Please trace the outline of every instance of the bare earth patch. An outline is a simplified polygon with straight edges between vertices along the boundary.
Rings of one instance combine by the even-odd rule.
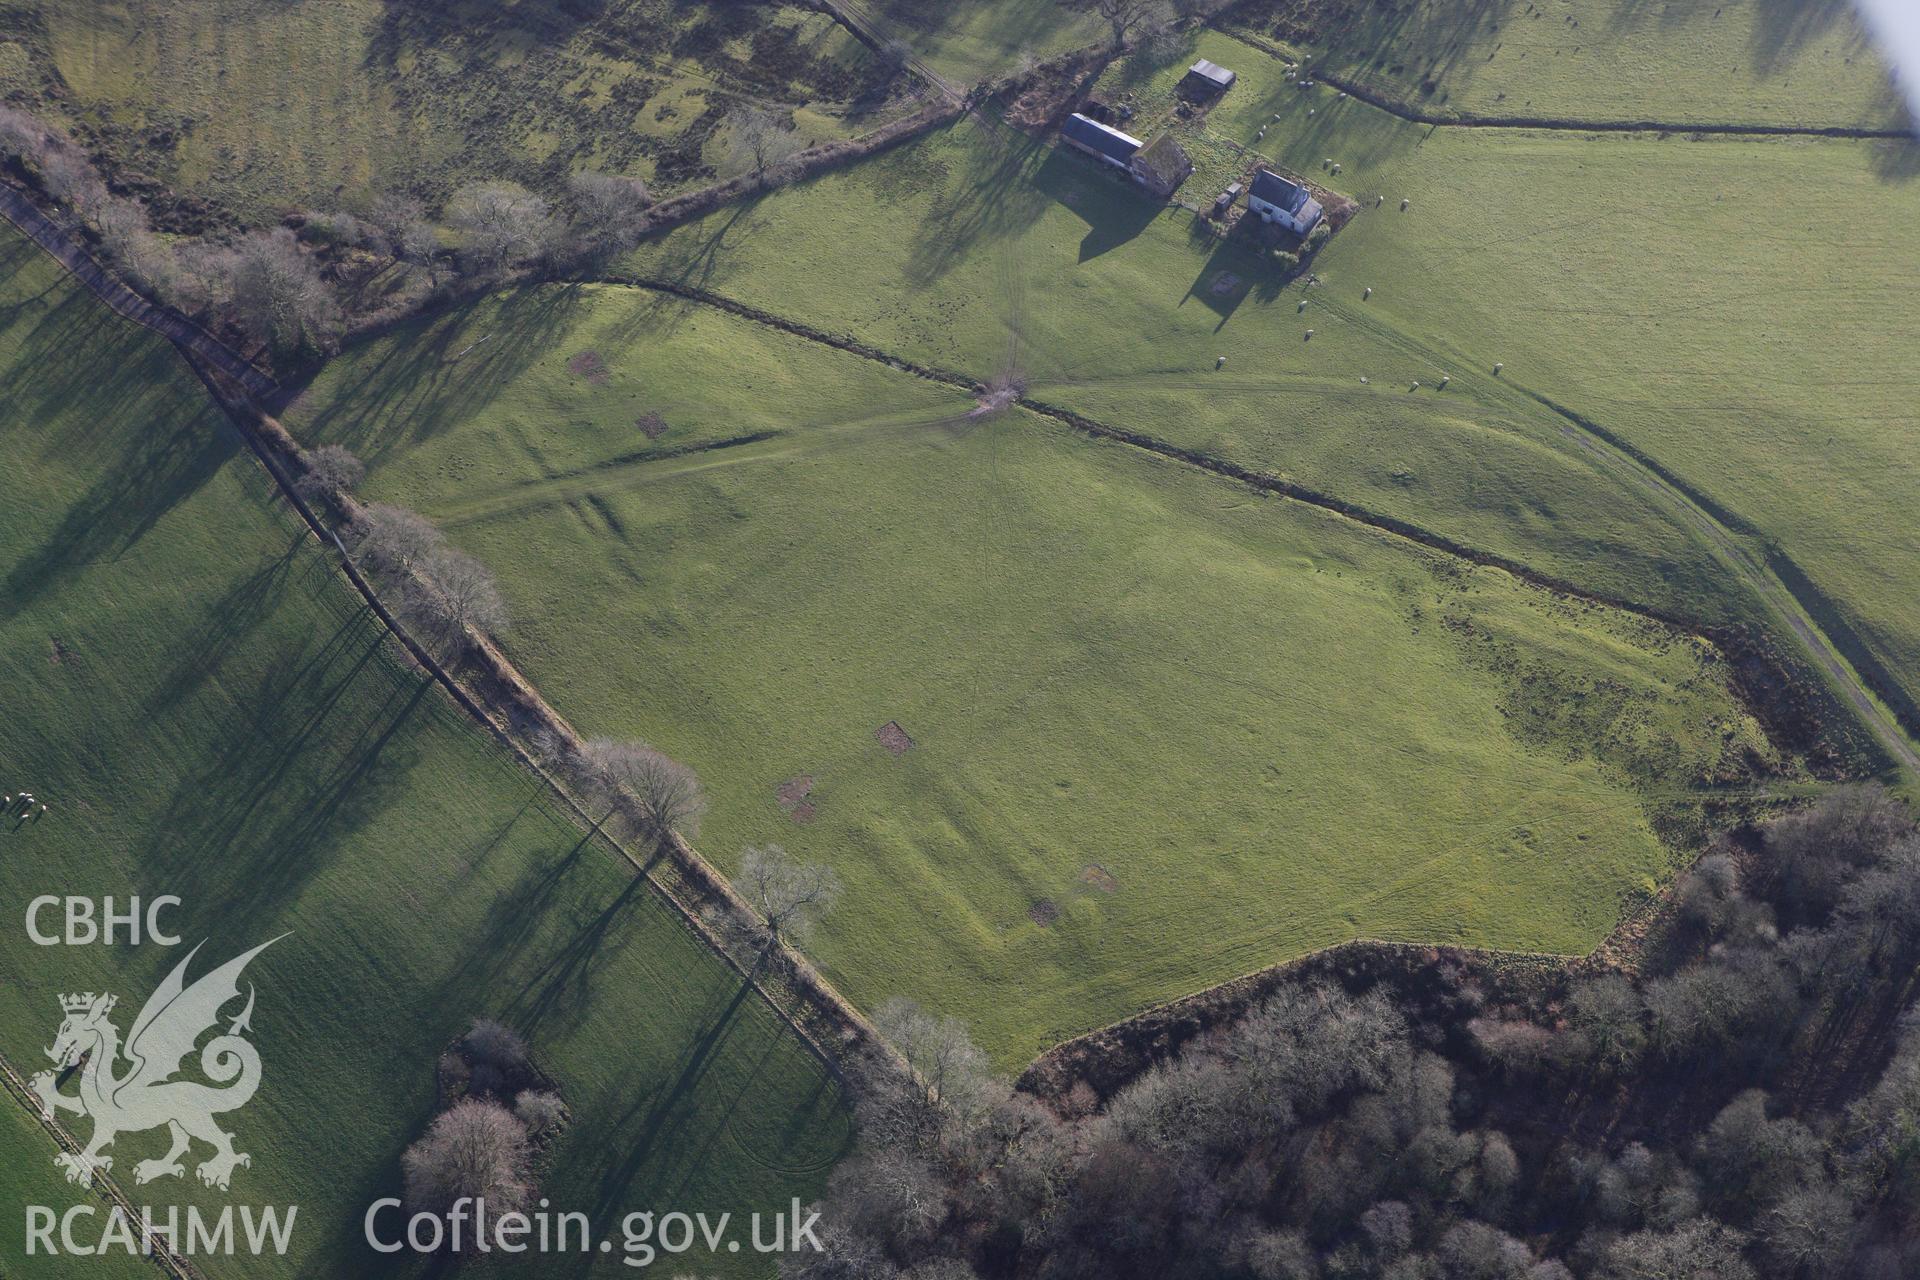
[[[49,664],[54,665],[61,665],[72,652],[56,636],[49,639]]]
[[[1106,893],[1116,892],[1119,887],[1118,880],[1099,864],[1089,864],[1080,874],[1081,881]]]
[[[915,745],[912,739],[896,721],[890,721],[875,730],[875,738],[894,755],[899,757]]]
[[[636,419],[635,426],[650,439],[657,439],[668,430],[668,425],[664,418],[657,412],[649,412]]]
[[[610,380],[610,373],[596,350],[586,350],[569,359],[567,366],[569,372],[584,379],[594,385],[603,385]]]
[[[1035,901],[1029,908],[1027,914],[1034,923],[1043,927],[1051,926],[1059,917],[1059,908],[1052,900],[1043,898]]]
[[[776,800],[780,807],[794,822],[803,824],[815,817],[816,809],[808,798],[814,786],[814,778],[810,775],[799,775],[780,784],[776,789]]]
[[[1229,271],[1223,271],[1216,275],[1210,286],[1210,291],[1213,296],[1222,297],[1232,294],[1240,285],[1243,280],[1236,273]]]

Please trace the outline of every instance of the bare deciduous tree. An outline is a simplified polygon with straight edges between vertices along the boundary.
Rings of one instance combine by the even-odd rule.
[[[386,572],[410,573],[443,543],[439,531],[423,517],[407,509],[387,504],[371,504],[348,532],[352,552],[356,560],[372,568]]]
[[[1131,36],[1142,30],[1167,23],[1171,17],[1164,0],[1092,0],[1092,8],[1109,25],[1115,49],[1124,47]]]
[[[623,813],[632,827],[639,833],[657,841],[664,840],[670,831],[692,837],[707,804],[695,771],[643,743],[599,739],[587,743],[585,758],[593,780],[612,810]]]
[[[741,106],[728,115],[731,154],[735,165],[749,171],[764,182],[769,172],[793,155],[800,145],[780,115],[757,106]]]
[[[278,352],[323,351],[331,345],[340,317],[332,293],[309,256],[301,250],[292,232],[282,227],[248,236],[238,247],[230,282],[231,298],[242,326],[257,340],[267,342]]]
[[[295,483],[301,497],[311,502],[334,497],[355,487],[364,479],[365,467],[351,451],[338,444],[324,444],[305,452],[306,470]]]
[[[576,215],[576,239],[604,242],[610,240],[615,248],[630,246],[646,226],[649,197],[646,184],[640,179],[580,170],[569,177],[569,190]]]
[[[804,938],[821,917],[831,910],[842,890],[837,876],[830,867],[796,861],[780,845],[750,846],[744,851],[740,871],[733,883],[764,921],[766,947],[770,950],[786,937]]]
[[[536,259],[551,249],[554,226],[545,201],[512,182],[490,181],[467,185],[455,193],[447,208],[448,223],[463,235],[463,253],[480,270],[497,271],[511,264]]]
[[[524,1209],[532,1194],[528,1168],[529,1147],[526,1124],[496,1103],[466,1098],[436,1118],[426,1135],[404,1152],[402,1166],[406,1202],[413,1211],[444,1215],[461,1198],[485,1199],[490,1213],[503,1214]]]
[[[508,610],[491,572],[476,558],[458,549],[441,545],[430,551],[418,565],[414,581],[413,602],[444,643],[459,643],[468,627],[480,632],[499,632],[508,625]]]
[[[967,1127],[998,1100],[1003,1090],[993,1076],[986,1055],[972,1040],[964,1024],[955,1018],[937,1018],[902,996],[886,1000],[875,1012],[874,1023],[881,1036],[897,1049],[911,1070],[912,1085],[894,1116],[908,1141],[929,1142],[951,1121]]]
[[[536,1140],[543,1139],[559,1131],[565,1121],[565,1108],[560,1098],[551,1092],[539,1090],[523,1090],[516,1097],[514,1103],[515,1114],[526,1126],[530,1136]]]

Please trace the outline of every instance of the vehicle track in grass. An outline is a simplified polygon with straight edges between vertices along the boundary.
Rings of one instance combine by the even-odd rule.
[[[1739,518],[1722,510],[1587,418],[1504,378],[1496,384],[1508,396],[1553,414],[1562,424],[1562,434],[1591,460],[1626,479],[1702,540],[1800,646],[1822,676],[1834,686],[1892,764],[1910,778],[1920,778],[1920,751],[1797,595],[1727,527]],[[1641,602],[1605,595],[1503,555],[1478,549],[1418,525],[1302,485],[1142,433],[1101,422],[1023,393],[1012,403],[1081,432],[1118,442],[1328,511],[1432,549],[1497,568],[1554,591],[1620,608],[1691,630],[1700,625]],[[669,294],[958,389],[974,391],[983,380],[896,356],[848,335],[838,335],[682,282],[636,275],[600,276],[596,281]],[[1422,357],[1456,367],[1463,365],[1343,305],[1334,305],[1337,314]]]

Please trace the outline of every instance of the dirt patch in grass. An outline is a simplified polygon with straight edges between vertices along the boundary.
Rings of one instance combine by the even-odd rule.
[[[1120,886],[1116,878],[1103,867],[1098,864],[1089,864],[1080,874],[1081,881],[1106,893],[1116,892]]]
[[[776,800],[782,810],[795,822],[805,824],[815,816],[816,808],[809,798],[814,786],[814,778],[810,775],[799,775],[780,784],[776,789]]]
[[[72,652],[58,637],[51,637],[49,641],[49,664],[57,666],[63,664]]]
[[[875,738],[890,752],[896,756],[903,755],[915,745],[914,741],[896,721],[890,721],[875,730]]]
[[[1232,294],[1242,283],[1241,277],[1230,271],[1224,271],[1216,275],[1210,286],[1210,293],[1216,297],[1223,297]]]
[[[598,352],[590,349],[582,352],[570,358],[567,364],[568,371],[594,385],[603,385],[610,381],[611,375]]]
[[[1036,924],[1042,927],[1049,927],[1058,919],[1060,912],[1058,906],[1050,899],[1042,898],[1034,902],[1028,909],[1027,915]]]
[[[657,439],[668,430],[668,425],[665,419],[657,412],[649,412],[636,419],[635,426],[650,439]]]

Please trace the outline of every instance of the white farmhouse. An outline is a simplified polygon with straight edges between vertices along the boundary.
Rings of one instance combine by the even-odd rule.
[[[1248,195],[1248,209],[1266,222],[1279,224],[1299,234],[1307,233],[1322,217],[1323,209],[1305,187],[1263,167],[1255,172]]]

